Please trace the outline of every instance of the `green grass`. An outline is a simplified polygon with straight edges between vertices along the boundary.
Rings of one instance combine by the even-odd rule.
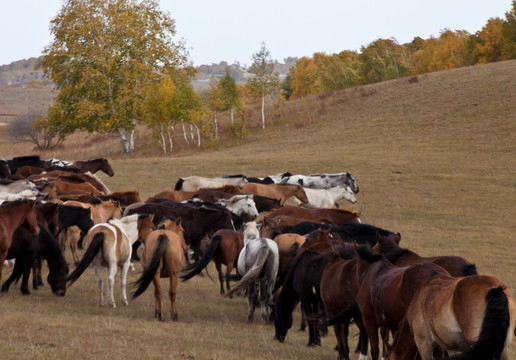
[[[247,120],[251,135],[243,144],[233,141],[208,151],[183,150],[173,155],[161,155],[148,140],[145,149],[128,156],[119,153],[117,139],[96,136],[76,137],[55,151],[42,153],[43,158],[56,157],[71,160],[108,156],[115,172],[114,178],[99,175],[112,191],[138,189],[143,199],[162,190],[172,189],[178,177],[192,175],[212,176],[242,173],[252,176],[262,176],[287,171],[295,173],[352,172],[360,187],[357,204],[341,203],[342,207],[361,211],[363,222],[400,232],[402,236],[401,244],[425,256],[451,254],[461,255],[475,263],[480,273],[494,275],[504,280],[512,292],[516,292],[516,261],[514,257],[516,222],[516,81],[516,60],[429,74],[412,83],[405,79],[296,100],[283,105],[283,120],[260,131],[259,120],[254,114]],[[320,348],[306,348],[307,334],[298,331],[299,317],[297,309],[294,325],[283,345],[273,341],[274,328],[261,323],[258,313],[254,323],[246,324],[247,302],[245,298],[225,299],[218,294],[218,284],[207,277],[197,277],[178,286],[179,322],[158,323],[153,317],[153,290],[149,289],[126,308],[107,309],[97,307],[96,287],[92,271],[88,270],[69,290],[65,298],[54,298],[47,287],[25,298],[14,285],[8,294],[0,295],[0,352],[5,359],[30,358],[46,359],[61,358],[163,359],[170,358],[199,359],[334,359],[338,355],[333,351],[336,341],[331,331]],[[0,158],[34,153],[34,149],[5,141],[0,146]],[[516,356],[516,344],[511,345],[511,357]],[[210,275],[216,279],[216,271],[210,266]],[[138,274],[130,273],[129,281],[135,280]],[[144,146],[143,137],[137,145]]]

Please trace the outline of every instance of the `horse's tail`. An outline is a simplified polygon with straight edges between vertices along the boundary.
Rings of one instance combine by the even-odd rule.
[[[259,248],[257,256],[253,265],[250,269],[235,286],[225,293],[225,296],[228,297],[238,292],[246,290],[260,275],[267,260],[269,252],[269,246],[264,245]]]
[[[463,276],[478,275],[477,269],[475,264],[468,264],[464,266],[463,271]]]
[[[190,279],[194,276],[200,273],[210,262],[219,248],[222,241],[222,237],[220,235],[216,235],[212,237],[212,238],[210,243],[203,254],[200,260],[192,264],[185,267],[183,271],[188,272],[180,276],[182,281],[186,281]]]
[[[81,231],[80,237],[77,243],[77,247],[82,250],[83,248],[83,241],[86,234],[85,232]]]
[[[152,281],[157,271],[165,251],[169,242],[169,238],[165,235],[161,234],[163,235],[159,235],[157,242],[158,244],[149,263],[147,267],[140,278],[130,285],[133,287],[137,287],[136,291],[132,295],[133,299],[139,296],[145,291]]]
[[[77,280],[90,264],[101,249],[103,243],[105,238],[105,234],[103,232],[99,232],[94,235],[92,240],[89,246],[83,256],[79,264],[76,268],[64,281],[66,283],[70,282],[70,285],[74,283]]]
[[[183,178],[179,178],[175,185],[174,191],[175,190],[181,190],[184,180]]]
[[[361,317],[361,313],[357,303],[356,301],[344,310],[338,313],[322,324],[321,326],[327,327],[339,324],[345,324],[350,322],[352,318],[357,319]]]
[[[504,352],[508,333],[508,329],[510,322],[509,303],[506,294],[504,293],[505,287],[499,286],[488,291],[486,295],[486,307],[485,316],[483,320],[480,334],[478,339],[471,349],[463,354],[447,358],[449,360],[471,360],[492,359],[499,360]]]

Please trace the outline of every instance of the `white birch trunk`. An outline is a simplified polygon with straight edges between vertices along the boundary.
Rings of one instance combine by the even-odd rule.
[[[184,122],[182,122],[182,128],[185,141],[189,146],[189,143],[188,138],[186,134],[186,130],[184,124]]]
[[[265,100],[265,96],[266,95],[262,94],[262,105],[261,109],[262,119],[262,129],[265,129],[265,115],[264,110]]]

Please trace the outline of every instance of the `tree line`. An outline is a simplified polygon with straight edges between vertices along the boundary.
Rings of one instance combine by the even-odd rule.
[[[35,131],[52,137],[55,141],[46,139],[40,143],[51,147],[77,130],[92,132],[118,134],[124,152],[135,151],[134,137],[137,124],[142,124],[151,130],[164,153],[173,150],[173,132],[181,132],[185,142],[194,146],[217,144],[219,137],[219,114],[227,111],[230,117],[230,135],[243,138],[246,134],[246,105],[260,101],[262,128],[266,127],[265,110],[266,99],[295,99],[303,96],[440,70],[516,58],[516,0],[504,19],[492,18],[479,32],[472,34],[462,31],[443,30],[438,38],[422,39],[418,37],[408,44],[399,45],[395,39],[379,39],[361,48],[359,52],[346,50],[336,54],[315,53],[312,58],[302,57],[292,67],[281,83],[270,53],[263,42],[252,58],[245,85],[234,80],[234,68],[226,67],[223,77],[213,77],[209,89],[199,93],[194,91],[191,81],[196,72],[189,59],[184,43],[175,40],[175,20],[160,10],[157,0],[67,0],[58,14],[51,22],[50,30],[55,39],[45,49],[37,65],[56,86],[56,96],[47,116],[35,122]]]

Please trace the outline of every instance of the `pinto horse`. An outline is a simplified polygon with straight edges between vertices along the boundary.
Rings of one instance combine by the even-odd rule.
[[[493,276],[479,275],[473,275],[465,277],[454,277],[443,274],[432,278],[418,290],[409,306],[405,320],[397,342],[389,355],[387,359],[414,359],[419,350],[422,360],[433,360],[434,350],[438,347],[449,353],[462,353],[449,359],[470,359],[481,360],[485,359],[508,360],[510,355],[510,346],[516,321],[516,303],[509,290],[503,282]]]
[[[247,183],[242,186],[242,192],[252,194],[268,197],[274,199],[278,199],[282,205],[283,205],[288,198],[294,197],[298,199],[302,204],[308,202],[307,196],[303,187],[298,185],[291,185],[269,184],[265,185],[256,183]]]
[[[386,236],[378,235],[378,241],[380,245],[379,251],[387,257],[391,263],[397,266],[407,266],[422,262],[429,262],[434,263],[442,267],[450,273],[450,275],[457,277],[472,275],[477,275],[476,266],[467,260],[459,256],[445,256],[423,257],[408,249],[402,248],[398,245],[401,239],[401,235],[392,233],[392,234]]]
[[[121,298],[123,305],[128,305],[126,290],[126,279],[130,264],[132,248],[132,244],[137,240],[148,235],[152,230],[154,226],[152,220],[152,216],[142,216],[135,214],[119,219],[112,219],[106,223],[100,223],[91,228],[86,237],[90,244],[76,269],[66,278],[65,282],[70,282],[70,285],[75,282],[90,264],[93,263],[94,270],[98,287],[98,302],[99,306],[106,304],[114,308],[116,307],[113,290],[116,272],[118,266],[120,269],[120,284]],[[104,298],[102,271],[102,267],[107,267],[107,297],[105,303]]]
[[[9,249],[12,243],[13,234],[19,226],[25,223],[29,230],[34,235],[38,235],[40,230],[37,221],[37,215],[35,207],[35,201],[18,200],[16,201],[3,203],[0,207],[0,282],[1,278],[2,268]]]
[[[292,175],[285,176],[281,179],[280,183],[287,184],[291,184],[300,185],[307,188],[320,189],[329,189],[343,184],[349,186],[354,193],[359,193],[359,188],[355,179],[351,173],[347,172],[343,172],[341,173],[330,174],[314,175]]]
[[[371,356],[373,360],[379,360],[379,338],[378,329],[390,330],[393,334],[397,334],[414,295],[420,287],[433,277],[440,274],[449,276],[448,272],[437,264],[423,262],[407,267],[399,267],[394,265],[383,255],[378,253],[379,243],[372,248],[368,245],[354,245],[358,254],[357,263],[357,276],[360,283],[355,303],[342,312],[334,316],[328,323],[330,325],[349,321],[352,316],[356,316],[359,309],[371,346]],[[388,333],[381,331],[384,343],[384,358],[389,349]]]
[[[244,226],[243,236],[244,240],[244,246],[239,255],[237,265],[238,271],[243,278],[232,288],[224,296],[230,296],[235,293],[247,289],[248,293],[249,307],[247,322],[252,322],[258,295],[260,296],[261,316],[264,321],[268,322],[270,317],[272,298],[279,266],[279,258],[278,245],[273,240],[261,237],[256,222],[246,222]],[[259,295],[257,292],[257,286],[259,290]]]
[[[226,290],[230,290],[230,285],[231,273],[237,266],[238,256],[244,245],[242,232],[228,229],[221,229],[214,233],[200,260],[187,266],[182,269],[183,275],[181,275],[181,280],[186,281],[198,274],[213,260],[215,264],[218,273],[220,285],[220,294],[224,294],[224,279],[226,282]],[[226,272],[224,276],[221,266],[223,263],[226,267]]]
[[[155,306],[155,315],[160,321],[164,321],[164,316],[162,294],[160,278],[170,278],[169,296],[171,304],[171,317],[173,321],[178,321],[178,315],[175,302],[179,273],[185,259],[184,253],[187,247],[183,234],[184,231],[181,225],[181,217],[174,221],[167,219],[159,226],[160,228],[148,234],[143,241],[145,245],[142,254],[142,264],[145,270],[141,276],[132,286],[138,287],[132,295],[133,299],[139,296],[147,289],[152,281],[154,285],[154,293],[156,301]]]

